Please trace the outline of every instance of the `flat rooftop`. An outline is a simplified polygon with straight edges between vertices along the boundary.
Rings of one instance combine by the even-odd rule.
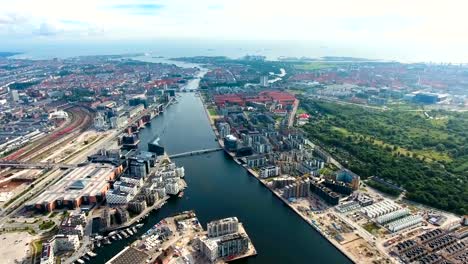
[[[144,252],[141,251],[131,247],[128,247],[122,251],[111,259],[105,264],[126,264],[130,263],[135,264],[146,263],[146,261],[149,257],[149,255]]]
[[[85,166],[67,170],[63,174],[59,176],[61,179],[41,194],[34,200],[34,204],[49,203],[58,200],[74,200],[86,196],[95,196],[101,194],[102,190],[108,185],[108,181],[114,177],[116,167],[108,164],[96,164],[92,163]]]

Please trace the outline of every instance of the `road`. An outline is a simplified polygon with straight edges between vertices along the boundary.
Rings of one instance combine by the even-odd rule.
[[[293,104],[293,108],[289,115],[288,120],[288,126],[289,128],[293,127],[296,114],[299,105],[299,101],[300,100],[296,99]]]

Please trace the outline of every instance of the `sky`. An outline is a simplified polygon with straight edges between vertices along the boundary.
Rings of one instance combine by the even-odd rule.
[[[0,37],[2,41],[1,47],[12,48],[19,44],[32,45],[39,43],[93,42],[138,41],[178,39],[240,41],[290,41],[298,43],[317,43],[324,45],[350,47],[358,51],[373,50],[376,55],[380,51],[391,56],[404,52],[409,56],[413,51],[415,59],[468,62],[468,4],[466,0],[324,0],[285,0],[281,1],[253,0],[58,0],[0,0]]]

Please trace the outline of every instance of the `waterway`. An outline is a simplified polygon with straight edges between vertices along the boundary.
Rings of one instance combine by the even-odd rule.
[[[144,221],[145,225],[139,231],[138,236],[164,218],[185,210],[194,209],[203,225],[206,229],[206,223],[211,220],[233,216],[237,216],[244,225],[258,252],[256,257],[238,261],[236,263],[350,263],[349,260],[255,179],[223,152],[215,152],[207,154],[174,159],[178,166],[185,166],[187,186],[184,197],[171,199],[163,208],[150,214]],[[173,154],[200,149],[217,147],[214,134],[205,113],[201,100],[193,93],[182,93],[178,99],[179,103],[173,105],[162,115],[152,120],[151,125],[140,132],[140,149],[147,149],[147,143],[156,137],[160,137],[160,144],[164,146],[169,154]],[[115,242],[111,245],[95,250],[98,255],[92,263],[104,263],[133,241],[129,239]]]

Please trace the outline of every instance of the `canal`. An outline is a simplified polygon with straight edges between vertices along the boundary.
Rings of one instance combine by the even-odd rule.
[[[258,253],[255,257],[235,262],[236,263],[259,263],[263,264],[282,263],[352,263],[325,239],[250,175],[223,152],[215,152],[207,154],[174,159],[178,166],[184,166],[188,185],[184,197],[171,199],[164,207],[157,211],[152,213],[143,221],[144,227],[139,230],[138,236],[164,218],[186,210],[194,210],[205,229],[207,222],[216,219],[235,216],[243,223]],[[200,149],[217,147],[214,134],[205,113],[201,100],[193,93],[181,93],[177,103],[170,106],[164,114],[152,120],[151,125],[140,132],[140,149],[147,149],[147,143],[160,136],[160,144],[164,146],[169,154],[173,154]],[[98,255],[92,263],[104,263],[133,241],[137,237],[133,235],[132,239],[116,241],[106,247],[95,250]]]

